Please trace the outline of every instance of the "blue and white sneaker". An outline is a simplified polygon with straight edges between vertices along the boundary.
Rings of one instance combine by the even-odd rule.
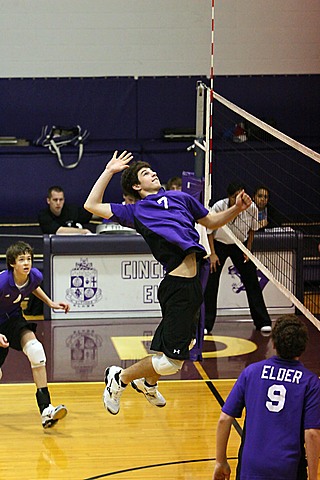
[[[42,423],[43,428],[50,428],[54,426],[58,421],[59,420],[63,419],[67,414],[67,408],[63,405],[59,405],[55,407],[51,404],[43,410],[41,415]]]
[[[120,399],[125,387],[122,387],[119,376],[123,368],[115,366],[110,366],[105,371],[105,380],[106,386],[103,395],[103,399],[104,405],[107,411],[115,416],[119,412],[120,408]]]
[[[153,405],[159,407],[163,407],[166,405],[166,401],[162,394],[158,391],[157,384],[153,386],[147,386],[145,383],[145,379],[143,378],[142,378],[131,381],[131,386],[139,393],[143,393],[147,400]]]

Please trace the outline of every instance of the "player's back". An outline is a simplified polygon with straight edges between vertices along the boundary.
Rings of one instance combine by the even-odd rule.
[[[243,392],[246,411],[246,419],[243,437],[243,449],[239,462],[241,470],[240,480],[269,480],[273,478],[280,480],[295,480],[302,447],[304,428],[312,428],[312,415],[318,411],[315,402],[319,402],[319,379],[307,369],[298,361],[287,361],[275,356],[267,360],[250,365],[239,378],[239,389]]]

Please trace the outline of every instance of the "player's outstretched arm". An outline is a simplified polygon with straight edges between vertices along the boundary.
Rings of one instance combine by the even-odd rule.
[[[219,212],[211,212],[205,217],[197,221],[203,225],[210,230],[214,230],[228,223],[234,219],[237,215],[248,208],[252,203],[250,196],[243,191],[242,191],[237,195],[235,205],[227,209]]]
[[[64,310],[65,313],[68,313],[70,310],[70,306],[68,303],[64,302],[53,302],[46,294],[42,289],[41,287],[37,287],[32,293],[44,303],[50,307],[50,308],[55,309]]]
[[[96,215],[107,219],[111,217],[112,215],[110,204],[102,202],[104,193],[114,174],[118,173],[129,167],[129,163],[133,157],[130,152],[125,151],[118,155],[118,151],[115,151],[112,158],[107,164],[105,169],[97,180],[88,196],[84,206],[85,209]]]

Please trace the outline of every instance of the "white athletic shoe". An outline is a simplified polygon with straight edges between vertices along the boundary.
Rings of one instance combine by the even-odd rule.
[[[67,408],[63,405],[59,405],[55,407],[51,404],[43,410],[41,415],[42,423],[43,428],[50,428],[55,425],[58,421],[59,420],[63,418],[67,415]]]
[[[269,325],[266,325],[262,327],[260,331],[263,333],[271,333],[272,329],[273,328]]]
[[[106,386],[103,395],[103,400],[105,408],[112,414],[115,415],[119,412],[120,408],[120,399],[125,387],[122,387],[121,385],[119,376],[123,368],[115,366],[110,366],[105,371],[105,380]]]
[[[163,407],[166,405],[166,401],[162,394],[158,391],[157,384],[154,386],[150,386],[150,387],[145,384],[145,380],[144,378],[140,378],[140,379],[133,380],[131,383],[132,387],[139,393],[143,393],[147,400],[153,405],[159,407]]]

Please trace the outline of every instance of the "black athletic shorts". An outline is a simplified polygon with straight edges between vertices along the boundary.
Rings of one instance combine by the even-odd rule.
[[[199,318],[199,310],[203,300],[203,294],[199,277],[187,278],[175,276],[167,275],[162,281],[159,287],[158,294],[158,299],[160,303],[162,314],[162,319],[155,332],[151,345],[151,349],[158,352],[162,352],[170,358],[182,360],[189,358],[189,346],[191,341],[195,338],[196,328]]]
[[[37,324],[33,322],[28,322],[23,316],[21,311],[19,315],[13,317],[9,317],[7,321],[1,324],[0,325],[0,333],[6,336],[9,343],[9,348],[4,348],[0,347],[0,366],[3,365],[7,355],[10,348],[20,351],[22,350],[21,345],[21,330],[28,329],[35,332],[37,327]]]

